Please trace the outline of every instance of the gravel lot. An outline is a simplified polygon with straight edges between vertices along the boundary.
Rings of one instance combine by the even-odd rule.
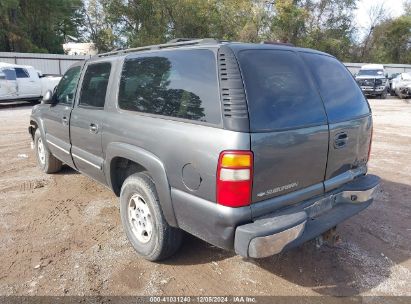
[[[370,100],[374,115],[374,139],[369,171],[382,177],[383,188],[374,204],[358,215],[337,227],[342,240],[337,246],[316,248],[313,242],[277,256],[260,260],[245,260],[231,252],[221,250],[188,235],[178,255],[160,264],[151,263],[139,258],[129,244],[121,227],[117,198],[106,188],[68,168],[56,175],[47,175],[40,172],[36,165],[27,130],[31,107],[26,105],[10,107],[0,104],[0,295],[254,295],[411,295],[411,103],[396,99]]]

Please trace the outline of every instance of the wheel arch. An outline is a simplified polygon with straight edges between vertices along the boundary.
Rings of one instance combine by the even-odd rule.
[[[161,208],[165,218],[170,226],[178,227],[174,212],[174,209],[172,204],[170,187],[164,165],[159,158],[150,152],[139,147],[124,143],[110,143],[106,149],[106,158],[104,167],[106,174],[107,183],[116,195],[119,196],[120,194],[121,187],[125,179],[132,174],[139,172],[146,171],[153,181],[154,182],[159,199]],[[126,174],[118,173],[122,170],[126,170]],[[127,165],[121,164],[128,160]],[[131,166],[131,169],[127,169]]]

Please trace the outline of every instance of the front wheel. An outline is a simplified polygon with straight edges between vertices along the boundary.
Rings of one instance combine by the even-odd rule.
[[[53,156],[48,149],[44,142],[39,129],[37,129],[34,138],[35,150],[37,162],[42,171],[49,174],[54,173],[60,171],[62,166],[62,162]]]
[[[138,173],[128,177],[123,184],[120,195],[120,210],[122,223],[128,238],[137,253],[146,259],[152,261],[156,261],[164,259],[174,254],[179,248],[182,242],[182,237],[183,233],[180,229],[172,227],[168,224],[163,215],[154,183],[148,175],[144,173]]]

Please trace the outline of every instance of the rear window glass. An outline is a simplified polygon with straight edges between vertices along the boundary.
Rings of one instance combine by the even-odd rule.
[[[367,114],[369,111],[368,105],[359,87],[352,76],[344,66],[339,61],[332,57],[324,55],[306,53],[302,53],[302,55],[309,67],[319,88],[322,98],[324,102],[330,124],[332,123],[344,121]]]
[[[251,131],[269,131],[285,129],[291,129],[322,124],[326,124],[326,116],[324,111],[324,107],[317,91],[304,67],[302,59],[295,53],[291,51],[275,50],[247,50],[240,51],[238,56],[246,89],[250,119],[250,127]]]
[[[172,51],[162,52],[126,59],[123,68],[120,84],[118,102],[121,109],[200,121],[216,124],[221,123],[221,108],[218,87],[218,81],[214,54],[207,50],[189,50],[185,51]]]

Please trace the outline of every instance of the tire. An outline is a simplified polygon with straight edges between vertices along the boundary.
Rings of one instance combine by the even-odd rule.
[[[181,246],[183,234],[182,230],[170,226],[165,219],[161,209],[154,183],[146,173],[138,173],[130,176],[125,180],[122,186],[120,196],[120,210],[122,223],[128,239],[138,254],[144,258],[151,261],[157,261],[165,259],[174,254]]]
[[[387,92],[385,91],[379,96],[381,100],[382,99],[386,99],[387,96]]]
[[[34,141],[35,146],[35,150],[37,162],[42,171],[48,174],[55,173],[61,170],[62,166],[62,162],[53,156],[46,145],[45,145],[41,135],[41,133],[39,129],[38,128],[35,132]]]

